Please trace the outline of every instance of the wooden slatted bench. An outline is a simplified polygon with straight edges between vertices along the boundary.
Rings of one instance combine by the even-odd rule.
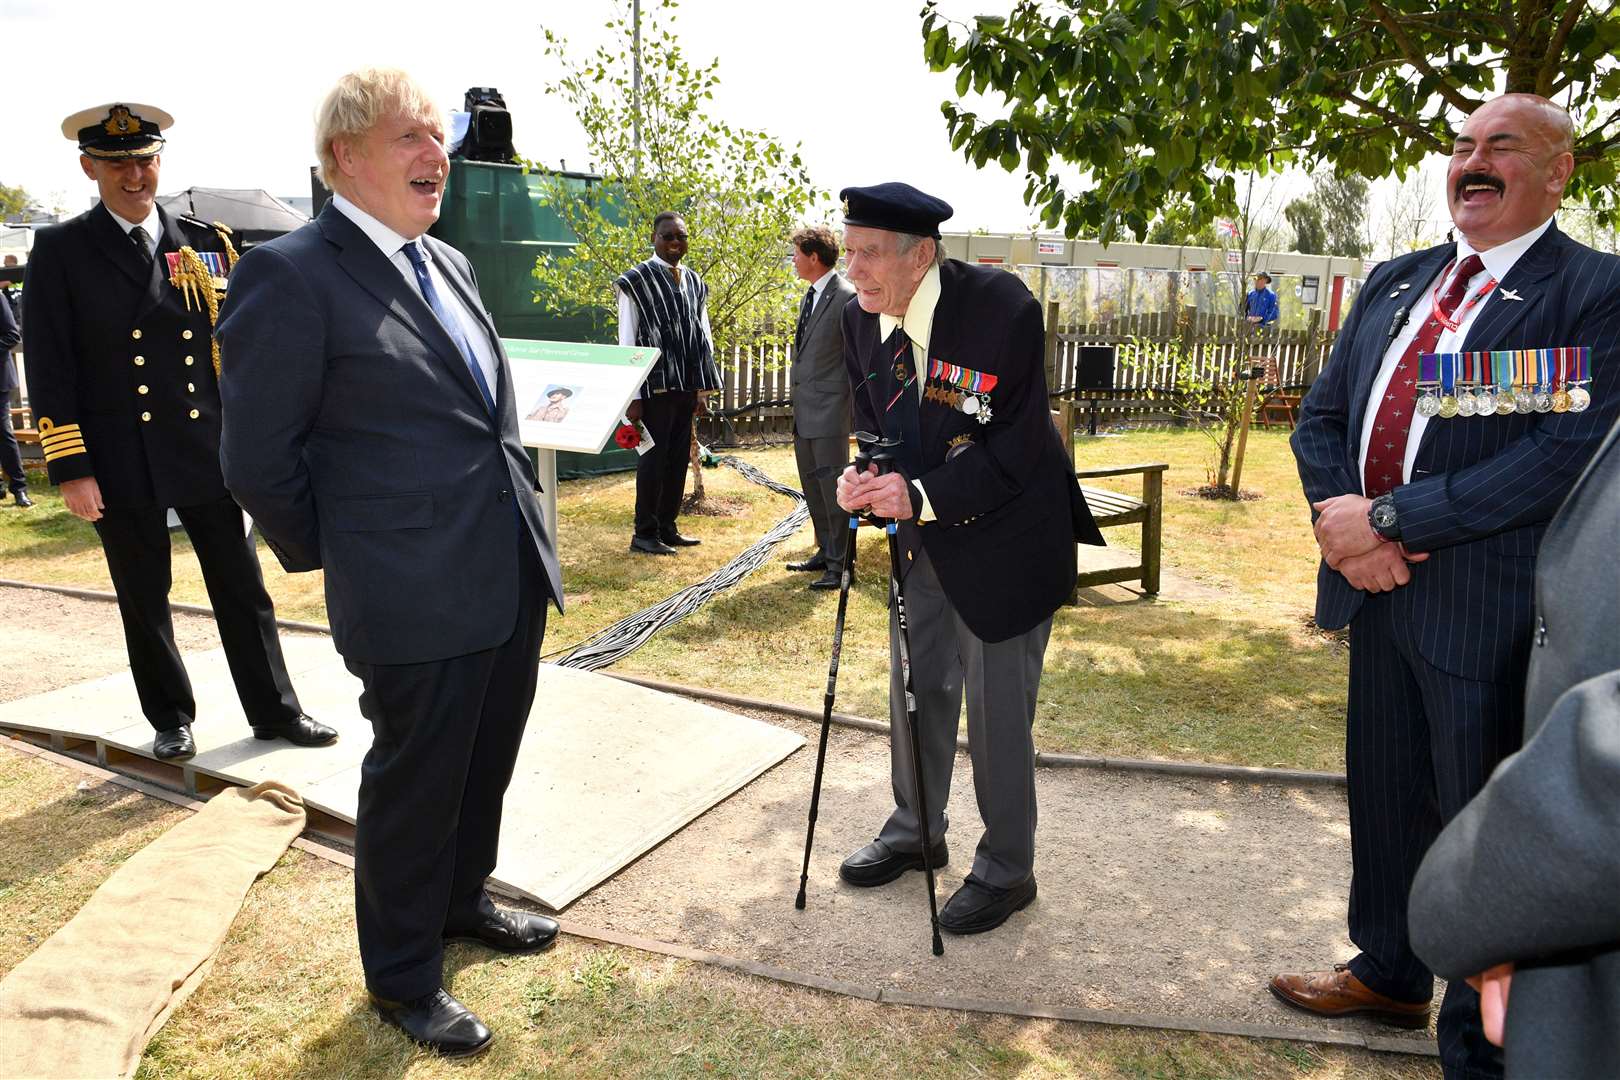
[[[31,410],[26,407],[11,407],[10,412],[14,434],[20,443],[39,443],[39,433],[32,425],[32,419]]]
[[[1076,475],[1082,482],[1082,492],[1099,528],[1141,524],[1141,562],[1132,566],[1082,571],[1078,576],[1076,589],[1110,583],[1140,580],[1147,595],[1157,595],[1160,589],[1162,521],[1162,477],[1168,467],[1166,463],[1145,463],[1077,471]],[[1084,485],[1086,479],[1139,474],[1143,477],[1141,498],[1111,490]]]

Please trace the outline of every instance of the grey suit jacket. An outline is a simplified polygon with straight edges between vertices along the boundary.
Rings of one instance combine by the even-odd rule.
[[[1409,907],[1413,947],[1426,963],[1446,978],[1464,978],[1513,960],[1504,1050],[1508,1077],[1611,1077],[1620,1061],[1620,578],[1615,541],[1620,534],[1620,428],[1615,426],[1544,535],[1536,577],[1537,621],[1527,688],[1525,746],[1501,764],[1480,794],[1450,823],[1427,854],[1414,883]]]
[[[850,391],[843,359],[842,309],[855,295],[855,289],[834,270],[811,314],[800,340],[796,340],[790,375],[791,385],[790,398],[794,416],[794,432],[803,438],[847,437],[851,421]]]
[[[563,592],[550,529],[542,517],[533,469],[519,436],[509,364],[479,295],[471,265],[458,251],[429,236],[421,238],[452,288],[479,320],[500,362],[492,417],[458,348],[420,295],[359,227],[329,203],[315,222],[246,252],[235,269],[216,333],[222,345],[223,428],[220,455],[226,484],[289,572],[324,568],[328,615],[337,649],[346,658],[371,665],[440,661],[493,647],[508,639],[516,622],[520,543],[533,545],[560,610]]]

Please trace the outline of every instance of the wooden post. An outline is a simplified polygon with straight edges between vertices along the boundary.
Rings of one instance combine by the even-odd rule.
[[[1235,498],[1240,495],[1240,482],[1247,437],[1257,397],[1259,379],[1253,376],[1252,369],[1244,373],[1248,383],[1242,415],[1237,447],[1234,457],[1232,470],[1231,489]]]
[[[1147,509],[1147,515],[1142,524],[1141,555],[1142,559],[1142,582],[1145,594],[1156,596],[1160,589],[1162,517],[1163,502],[1162,495],[1162,469],[1147,469],[1143,476],[1143,501]]]
[[[1059,377],[1058,364],[1060,354],[1059,343],[1059,303],[1054,300],[1048,302],[1045,307],[1045,318],[1044,364],[1047,377],[1049,393],[1064,389],[1062,381]]]

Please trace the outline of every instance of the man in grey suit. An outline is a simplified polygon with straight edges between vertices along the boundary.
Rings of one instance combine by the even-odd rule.
[[[1525,746],[1500,765],[1482,791],[1453,819],[1428,852],[1413,884],[1409,917],[1414,950],[1442,977],[1467,981],[1480,990],[1484,1034],[1504,1050],[1508,1077],[1592,1077],[1612,1075],[1620,1056],[1620,845],[1620,633],[1620,579],[1615,574],[1614,542],[1620,531],[1620,428],[1616,425],[1546,532],[1536,576],[1537,617],[1526,694]]]
[[[289,572],[324,569],[327,608],[335,645],[363,686],[359,705],[375,732],[361,771],[355,843],[356,923],[367,988],[380,1018],[441,1055],[465,1057],[489,1046],[491,1032],[441,985],[445,940],[471,940],[502,952],[533,952],[552,945],[559,927],[548,917],[495,908],[484,885],[495,864],[502,808],[535,690],[548,599],[561,610],[561,581],[533,470],[519,436],[510,368],[465,256],[424,233],[437,220],[448,169],[440,110],[404,72],[367,68],[341,78],[319,110],[316,144],[322,178],[336,194],[313,223],[246,253],[235,270],[221,319],[223,430],[220,455],[226,482]]]
[[[808,587],[819,590],[837,590],[840,585],[839,570],[848,517],[838,506],[835,493],[837,477],[848,460],[851,417],[849,384],[843,361],[842,310],[856,292],[835,269],[840,245],[836,236],[826,225],[802,228],[792,236],[794,270],[809,285],[799,307],[790,377],[797,467],[815,532],[816,552],[807,560],[787,564],[791,571],[822,572]]]

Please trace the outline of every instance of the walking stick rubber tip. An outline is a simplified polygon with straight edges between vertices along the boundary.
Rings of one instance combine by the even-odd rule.
[[[944,950],[942,940],[937,930],[934,934],[932,949],[933,955],[938,956],[943,955]]]
[[[804,910],[806,906],[806,898],[804,889],[802,885],[795,900],[795,907],[799,910]]]

